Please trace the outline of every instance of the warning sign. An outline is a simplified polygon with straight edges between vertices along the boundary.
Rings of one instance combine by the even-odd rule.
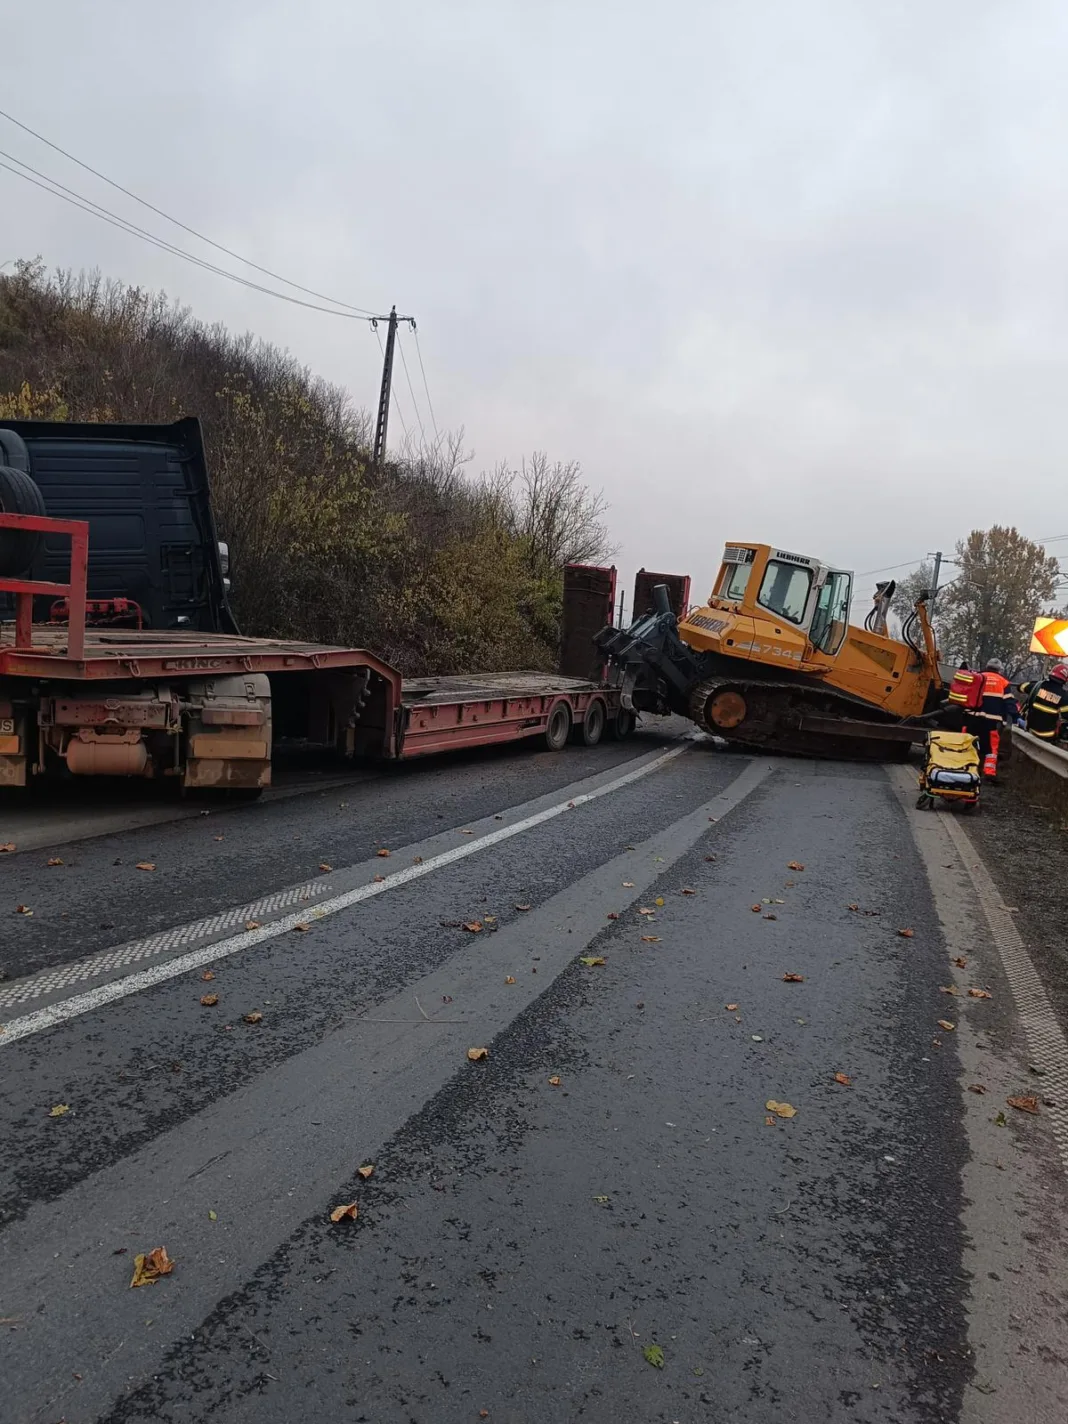
[[[1029,650],[1034,653],[1042,653],[1057,657],[1068,656],[1068,620],[1040,617],[1035,621]]]

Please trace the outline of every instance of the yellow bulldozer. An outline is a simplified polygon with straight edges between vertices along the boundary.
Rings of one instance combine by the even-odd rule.
[[[623,705],[631,711],[674,712],[689,717],[706,732],[752,748],[857,759],[903,760],[944,713],[943,679],[925,599],[921,598],[905,621],[900,639],[889,636],[886,621],[895,584],[879,583],[863,627],[849,624],[854,574],[764,543],[728,543],[708,604],[675,617],[665,586],[654,589],[655,609],[626,629],[604,628],[595,639],[621,689]]]

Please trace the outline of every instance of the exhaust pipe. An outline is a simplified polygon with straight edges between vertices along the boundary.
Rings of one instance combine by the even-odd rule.
[[[658,584],[653,587],[652,595],[655,612],[661,615],[673,613],[667,586],[663,584]]]

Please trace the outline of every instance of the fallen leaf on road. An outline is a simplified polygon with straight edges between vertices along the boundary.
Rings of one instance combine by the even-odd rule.
[[[163,1276],[172,1273],[175,1263],[169,1258],[165,1247],[160,1246],[147,1253],[140,1253],[135,1256],[133,1277],[130,1282],[130,1289],[154,1283]]]
[[[691,888],[684,888],[680,890],[681,894],[685,896],[692,896],[696,894],[695,890]]]
[[[467,1050],[467,1058],[471,1061],[478,1061],[486,1059],[489,1055],[487,1047],[472,1047]]]
[[[1003,1127],[1007,1125],[1007,1118],[1003,1111],[999,1111],[994,1121],[995,1125]]]
[[[778,1102],[774,1100],[768,1100],[765,1105],[768,1112],[773,1113],[781,1118],[788,1119],[793,1118],[796,1114],[796,1109],[788,1103],[784,1102]]]
[[[154,871],[156,868],[156,864],[151,862],[144,861],[136,863],[135,868],[140,871]]]
[[[220,842],[224,840],[224,835],[220,834],[213,837],[216,842]]]
[[[852,1086],[852,1079],[844,1073],[839,1073],[834,1074],[834,1081],[844,1086]]]
[[[787,972],[782,975],[783,982],[796,983],[800,983],[804,982],[804,976],[791,972]]]
[[[56,1118],[63,1116],[70,1110],[68,1104],[59,1103],[53,1106],[49,1111],[49,1117]]]
[[[391,854],[391,850],[383,848],[376,852],[377,856],[381,858],[388,858]]]
[[[17,848],[16,843],[12,842],[0,844],[0,853],[11,853],[15,852]]]
[[[1039,1106],[1037,1098],[1033,1096],[1016,1096],[1005,1099],[1008,1105],[1020,1111],[1035,1115],[1039,1115]]]
[[[47,867],[56,867],[63,866],[64,862],[62,858],[56,857],[47,859]]]
[[[506,985],[513,985],[517,982],[514,976],[507,976],[504,981]]]
[[[213,1221],[217,1221],[217,1213],[213,1209],[209,1209],[208,1214],[209,1220]]]
[[[386,877],[380,874],[375,874],[373,877],[373,882],[377,883],[381,883],[385,881]]]
[[[308,932],[310,928],[308,924],[303,922],[296,924],[293,928],[293,932],[304,933]]]
[[[609,1202],[610,1198],[608,1195],[596,1195],[592,1197],[593,1201],[599,1204],[605,1204]]]
[[[339,1205],[332,1209],[330,1213],[330,1219],[332,1223],[337,1223],[346,1218],[354,1221],[358,1215],[358,1202],[354,1201],[348,1204]]]
[[[471,933],[481,933],[483,929],[482,921],[476,920],[471,921],[462,923],[462,929]]]
[[[243,1016],[244,1022],[254,1025],[260,1023],[264,1017],[261,1011],[251,1011]]]
[[[651,1344],[644,1347],[642,1352],[646,1362],[655,1368],[660,1369],[664,1368],[665,1360],[663,1348],[656,1344]]]
[[[650,916],[655,913],[654,909],[649,907],[638,907],[638,914],[645,916]]]
[[[466,835],[473,835],[474,833],[472,829],[462,829],[460,833]]]
[[[602,956],[589,956],[580,958],[580,962],[588,967],[597,967],[606,965],[606,959]]]
[[[656,898],[654,902],[657,907],[663,907],[665,903],[665,899],[661,896]]]
[[[705,862],[708,863],[716,862],[717,858],[716,854],[711,854],[704,857]]]
[[[955,1030],[955,1025],[951,1022],[944,1019],[937,1020],[939,1026],[944,1030],[948,1032]]]
[[[357,1173],[362,1179],[367,1180],[373,1176],[375,1169],[374,1164],[367,1164],[357,1168]]]
[[[622,882],[623,888],[634,888],[634,882]]]
[[[854,912],[859,912],[859,904],[852,903],[847,906],[847,910]]]
[[[261,927],[259,922],[255,920],[248,920],[245,924],[246,931],[252,931]]]
[[[956,966],[962,969],[966,967],[968,962],[964,956],[954,958],[954,962]]]
[[[978,1083],[974,1083],[967,1086],[969,1091],[978,1095],[982,1095],[986,1093],[987,1089],[985,1085]]]
[[[765,1117],[765,1125],[772,1126],[776,1126],[777,1120],[774,1116],[769,1115]]]
[[[493,915],[487,914],[482,918],[485,925],[495,924],[497,921],[497,917]]]
[[[991,993],[985,990],[976,988],[969,988],[968,992],[968,996],[977,999],[992,999]]]
[[[201,1005],[207,1007],[216,1006],[219,1002],[219,995],[216,993],[209,993],[201,997],[200,1001]]]
[[[804,871],[804,864],[796,861],[792,861],[787,864],[787,869],[796,872]]]
[[[323,862],[319,865],[320,872],[326,873],[332,871],[332,867],[329,863]]]
[[[796,882],[792,881],[784,882],[784,888],[794,888],[796,883]]]
[[[413,857],[412,862],[414,864],[419,864],[423,863],[423,857],[418,855]]]
[[[617,912],[608,912],[607,917],[610,920],[618,920],[619,916]]]
[[[660,942],[660,936],[646,935],[641,936],[641,942],[648,943],[655,943]]]
[[[914,937],[914,930],[911,928],[901,928],[897,930],[897,935],[901,937],[908,938]]]
[[[763,919],[772,921],[777,920],[777,914],[769,912],[763,915]]]
[[[24,904],[19,904],[15,906],[16,913],[26,916],[33,916],[33,910]]]
[[[960,993],[956,986],[951,985],[949,986],[944,985],[940,987],[940,992],[950,995],[956,996]]]
[[[520,912],[528,912],[532,908],[530,904],[516,904],[515,909]]]
[[[550,1086],[560,1086],[561,1082],[561,1078],[556,1075],[548,1077],[548,1082]]]
[[[758,902],[757,904],[753,904],[750,908],[753,913],[761,913],[761,906]]]
[[[736,1003],[729,1003],[725,1005],[725,1010],[729,1012],[736,1012],[740,1006]]]
[[[205,969],[200,976],[202,981],[210,982],[215,978],[215,974],[213,970],[209,969]]]

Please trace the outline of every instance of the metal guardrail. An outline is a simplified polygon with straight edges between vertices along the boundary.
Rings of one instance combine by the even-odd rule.
[[[1018,752],[1048,772],[1063,780],[1068,780],[1068,752],[1055,745],[1020,728],[1013,728],[1011,733],[1013,754]]]

